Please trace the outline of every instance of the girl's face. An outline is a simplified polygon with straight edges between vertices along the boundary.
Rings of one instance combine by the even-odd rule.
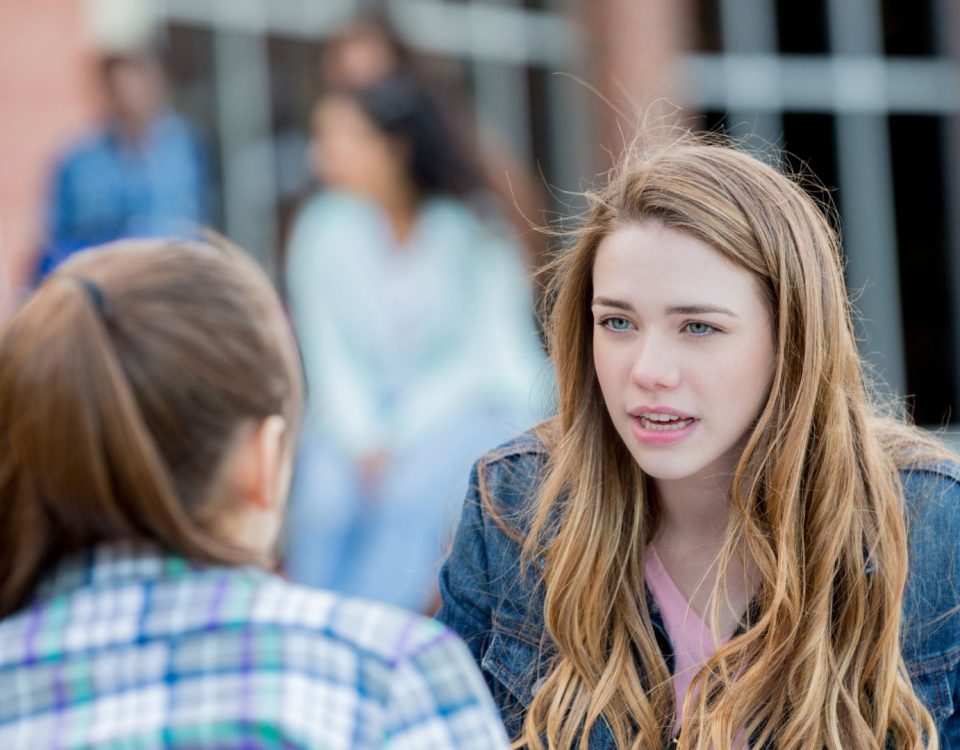
[[[406,184],[406,163],[401,145],[377,129],[356,103],[344,96],[332,96],[320,102],[313,111],[311,157],[313,170],[320,179],[331,187],[348,190],[375,199],[390,193],[397,184]]]
[[[609,234],[599,245],[593,268],[594,363],[601,390],[614,426],[641,469],[654,479],[677,480],[709,477],[733,473],[747,435],[767,398],[775,362],[775,346],[770,311],[754,276],[705,243],[689,235],[654,221],[625,225]]]

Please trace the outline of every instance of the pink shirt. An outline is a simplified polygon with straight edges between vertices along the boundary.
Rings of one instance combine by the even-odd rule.
[[[674,649],[675,659],[673,682],[677,705],[674,735],[679,731],[684,699],[693,678],[715,651],[733,635],[731,631],[719,643],[714,639],[710,629],[691,607],[666,570],[654,547],[650,545],[646,549],[645,580],[658,606],[668,636]]]

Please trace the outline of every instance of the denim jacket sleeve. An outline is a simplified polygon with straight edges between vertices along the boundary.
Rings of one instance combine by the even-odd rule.
[[[451,550],[440,571],[439,582],[442,605],[437,617],[460,636],[468,646],[475,660],[479,663],[487,646],[492,622],[492,612],[496,602],[488,582],[488,571],[483,519],[479,490],[479,461],[471,471],[468,492],[464,502],[458,527]]]
[[[523,528],[522,511],[536,489],[545,456],[542,445],[530,432],[480,458],[473,470],[459,525],[450,554],[441,569],[439,582],[442,604],[438,617],[467,643],[484,676],[498,706],[510,736],[517,736],[540,678],[544,673],[552,649],[544,637],[542,589],[521,573],[520,560]],[[496,508],[496,518],[483,498],[482,485]]]
[[[910,678],[919,696],[930,711],[937,726],[942,750],[960,750],[960,607],[960,466],[950,461],[917,465],[901,474],[907,510],[910,566],[903,605],[903,654]]]

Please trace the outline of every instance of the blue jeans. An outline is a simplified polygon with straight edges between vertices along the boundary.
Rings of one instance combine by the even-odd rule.
[[[434,597],[438,567],[457,522],[473,461],[483,452],[530,426],[519,419],[477,411],[454,416],[414,446],[389,456],[379,480],[374,487],[364,486],[356,461],[310,423],[305,426],[301,440],[287,521],[286,563],[289,576],[297,582],[350,595],[382,601],[413,610],[423,610]]]

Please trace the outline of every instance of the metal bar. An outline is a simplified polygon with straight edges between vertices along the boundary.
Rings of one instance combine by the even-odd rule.
[[[960,397],[960,296],[960,196],[960,113],[954,112],[943,119],[942,160],[945,175],[944,186],[945,194],[944,199],[950,285],[953,292],[950,296],[953,350],[953,391],[951,395],[952,404]],[[938,0],[935,4],[934,26],[938,31],[938,51],[946,63],[955,69],[960,59],[960,42],[957,35],[960,31],[960,11],[952,0]]]
[[[888,58],[859,55],[813,56],[762,54],[689,54],[679,60],[681,78],[690,82],[686,105],[698,108],[727,110],[742,107],[757,111],[888,113],[952,114],[960,112],[960,71],[952,60],[941,58]],[[844,82],[845,90],[843,97],[836,94],[836,78]],[[739,85],[733,87],[727,82],[734,77]]]
[[[334,32],[356,12],[358,0],[271,0],[267,3],[257,0],[231,0],[229,13],[223,13],[218,0],[162,0],[164,14],[168,21],[199,26],[215,26],[225,30],[258,34],[265,33],[302,38],[321,38]]]
[[[738,57],[727,56],[722,69],[728,105],[724,108],[727,112],[728,131],[760,156],[770,155],[770,145],[782,141],[782,98],[780,94],[779,68],[776,64],[740,65]],[[777,47],[775,14],[772,0],[720,0],[721,27],[724,50],[736,55],[748,53],[773,53]],[[752,103],[759,100],[765,105],[757,108]]]
[[[548,113],[552,127],[550,134],[550,155],[553,183],[545,186],[551,193],[554,205],[564,216],[572,214],[577,215],[587,206],[582,192],[595,170],[589,145],[599,141],[599,135],[589,117],[589,105],[595,103],[594,95],[580,82],[562,75],[550,75],[547,81]]]
[[[481,132],[489,129],[496,133],[507,142],[513,157],[523,164],[528,164],[533,162],[528,84],[527,83],[526,28],[522,23],[512,27],[499,28],[500,41],[517,55],[516,60],[492,62],[475,56],[472,62],[474,85],[474,102]],[[468,6],[473,21],[467,25],[469,36],[469,48],[476,48],[488,35],[491,29],[486,28],[483,19],[484,7],[471,0]],[[504,7],[496,10],[510,10]]]
[[[276,241],[275,212],[276,208],[275,163],[272,133],[269,67],[264,30],[237,32],[224,23],[214,23],[214,42],[217,115],[223,183],[223,200],[225,231],[228,237],[252,253],[272,277],[275,273]],[[219,0],[218,5],[223,18],[232,17],[236,7],[235,0]],[[252,13],[250,0],[243,0],[248,13]]]
[[[848,283],[860,314],[857,325],[861,340],[861,351],[880,381],[896,395],[905,396],[907,391],[895,215],[889,133],[885,107],[876,113],[843,111],[842,106],[852,98],[879,99],[885,89],[884,67],[877,65],[856,69],[835,67],[833,92],[835,96],[838,177],[841,194]],[[878,60],[882,54],[882,31],[877,0],[828,0],[828,10],[831,42],[835,53]]]
[[[579,31],[574,23],[559,13],[488,4],[455,4],[437,0],[388,0],[387,5],[401,38],[415,48],[436,54],[522,64],[537,64],[549,67],[567,66],[579,47]],[[270,0],[265,4],[255,0],[232,0],[230,15],[218,14],[216,2],[210,0],[165,0],[164,13],[168,21],[200,26],[217,26],[224,29],[311,39],[325,38],[337,32],[356,10],[358,0]],[[526,42],[519,48],[510,43],[519,29]]]

